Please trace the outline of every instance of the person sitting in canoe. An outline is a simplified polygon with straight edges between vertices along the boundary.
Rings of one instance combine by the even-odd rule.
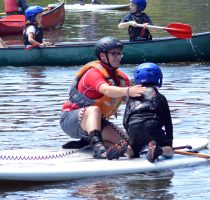
[[[172,141],[173,143],[173,128],[170,111],[167,100],[158,90],[162,85],[162,74],[161,70],[157,64],[151,63],[144,63],[135,68],[134,74],[135,84],[142,84],[146,89],[144,93],[139,97],[132,97],[128,99],[128,100],[123,118],[123,123],[124,127],[127,131],[129,136],[129,144],[132,148],[134,152],[132,156],[133,158],[139,157],[141,152],[145,146],[148,146],[147,158],[150,162],[154,162],[160,155],[167,157],[173,157]],[[164,126],[164,130],[162,129]]]
[[[9,15],[20,14],[24,15],[25,11],[28,7],[26,0],[4,0],[5,7],[5,11],[6,15]]]
[[[146,0],[130,0],[130,10],[131,12],[121,19],[119,25],[118,23],[118,28],[121,29],[129,27],[128,28],[128,32],[130,39],[130,41],[136,41],[147,40],[151,40],[152,38],[152,36],[150,32],[147,28],[147,26],[148,24],[153,25],[153,24],[150,18],[146,13],[142,13],[142,12],[146,7],[147,3]]]
[[[95,52],[98,59],[97,61],[93,61],[85,65],[77,72],[75,80],[72,83],[69,94],[69,99],[63,104],[61,117],[60,118],[60,123],[62,130],[72,138],[79,139],[81,138],[93,147],[93,157],[97,159],[104,159],[106,158],[110,160],[117,159],[126,152],[128,145],[127,146],[128,137],[126,133],[108,120],[111,116],[116,115],[118,109],[122,101],[122,98],[126,96],[136,97],[140,96],[144,89],[141,85],[130,86],[129,80],[126,74],[117,69],[121,61],[123,46],[122,42],[115,38],[110,36],[107,36],[97,41],[95,48]]]
[[[44,46],[51,46],[51,43],[43,41],[43,37],[42,18],[42,13],[44,10],[42,7],[38,6],[31,6],[26,9],[25,13],[26,21],[27,19],[26,24],[23,29],[23,39],[24,45],[28,46],[31,45],[43,47]]]

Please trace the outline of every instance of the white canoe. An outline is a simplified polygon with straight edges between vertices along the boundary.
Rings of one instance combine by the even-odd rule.
[[[137,159],[128,159],[125,157],[118,160],[101,160],[93,159],[91,152],[85,151],[77,151],[75,150],[73,154],[68,150],[21,149],[19,150],[8,150],[0,151],[0,181],[4,180],[11,181],[61,181],[97,176],[101,176],[123,174],[143,173],[160,171],[163,170],[189,166],[206,163],[207,159],[193,157],[176,154],[173,159],[167,159],[161,158],[160,161],[153,163],[148,162],[144,156]],[[208,138],[191,138],[187,139],[174,139],[174,147],[189,145],[193,147],[193,150],[201,150],[207,147],[208,143]]]
[[[73,11],[71,10],[78,11],[89,11],[106,10],[122,10],[127,9],[127,10],[129,9],[129,5],[127,4],[84,4],[86,5],[75,4],[69,5],[71,4],[66,4],[65,6],[65,10],[69,10]]]

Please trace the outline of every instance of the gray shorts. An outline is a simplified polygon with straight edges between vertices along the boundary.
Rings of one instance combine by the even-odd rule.
[[[87,139],[88,137],[88,133],[84,130],[82,128],[80,124],[81,120],[82,117],[79,117],[79,115],[80,111],[84,113],[85,112],[85,108],[80,108],[69,112],[67,111],[61,113],[60,120],[60,125],[63,131],[67,134],[72,138],[78,139],[81,138]],[[102,118],[101,123],[101,130],[107,126],[110,125],[111,127],[113,123],[108,121],[107,119]]]

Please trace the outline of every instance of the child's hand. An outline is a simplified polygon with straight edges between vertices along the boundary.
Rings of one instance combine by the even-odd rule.
[[[46,46],[52,46],[52,43],[48,42],[44,42]]]
[[[49,47],[53,46],[53,43],[49,42],[45,42],[45,40],[43,43],[45,47]]]
[[[147,25],[150,23],[143,23],[143,28],[147,29]]]
[[[138,27],[138,24],[134,21],[129,21],[128,24],[129,26]]]
[[[44,42],[40,44],[40,47],[52,47],[53,45],[53,43],[48,42]]]

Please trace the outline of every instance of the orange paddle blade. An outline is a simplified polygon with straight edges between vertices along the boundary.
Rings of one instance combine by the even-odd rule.
[[[176,154],[187,155],[201,158],[210,159],[210,155],[197,153],[191,152],[187,152],[175,150],[174,153]]]
[[[192,38],[192,29],[190,25],[189,24],[177,23],[172,23],[170,24],[166,27],[163,29],[165,30],[172,35],[179,38],[184,39]]]

